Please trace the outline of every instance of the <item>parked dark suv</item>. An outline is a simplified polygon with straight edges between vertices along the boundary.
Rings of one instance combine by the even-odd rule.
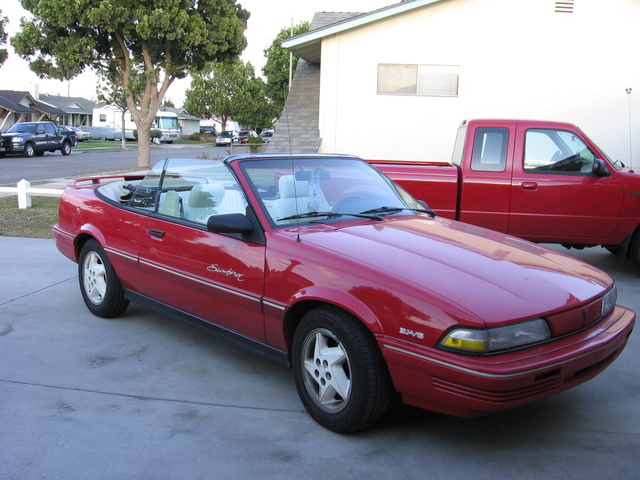
[[[0,157],[9,154],[22,154],[26,157],[42,156],[47,151],[53,152],[59,149],[63,156],[71,154],[71,148],[75,143],[75,132],[60,131],[54,122],[44,122],[24,122],[15,124],[2,134],[2,141],[0,145]]]

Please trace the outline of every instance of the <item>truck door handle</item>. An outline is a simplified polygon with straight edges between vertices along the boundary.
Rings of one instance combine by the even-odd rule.
[[[148,233],[153,236],[161,238],[163,238],[165,234],[165,232],[159,230],[153,229],[148,229]]]
[[[533,190],[537,189],[537,183],[535,182],[522,182],[521,185],[523,189]]]

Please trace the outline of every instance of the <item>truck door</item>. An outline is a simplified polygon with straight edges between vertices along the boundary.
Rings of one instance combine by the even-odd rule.
[[[589,146],[586,139],[575,131],[518,124],[511,193],[511,213],[508,233],[531,240],[545,242],[595,244],[606,243],[616,227],[622,206],[623,190],[620,178],[612,168],[607,176],[600,176],[594,173],[596,149]]]
[[[458,140],[464,138],[466,143],[464,158],[460,160],[464,165],[461,170],[463,176],[460,182],[458,208],[460,221],[466,222],[506,233],[508,228],[511,178],[511,164],[508,160],[514,147],[513,137],[510,128],[502,126],[476,126],[471,124],[466,135],[463,128],[458,134]],[[456,150],[460,150],[463,146],[457,144],[454,153],[454,163],[456,163]]]

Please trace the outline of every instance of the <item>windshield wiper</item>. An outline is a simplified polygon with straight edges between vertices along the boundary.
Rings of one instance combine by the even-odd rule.
[[[310,218],[317,217],[323,217],[321,216],[331,217],[350,216],[372,220],[378,220],[380,221],[384,219],[377,215],[367,215],[363,213],[358,214],[356,213],[348,213],[326,212],[309,212],[307,213],[301,213],[278,219],[277,221],[284,221],[289,220]]]
[[[397,213],[401,211],[407,210],[420,213],[425,213],[435,217],[436,215],[435,211],[428,209],[420,208],[420,209],[404,207],[395,207],[384,206],[362,212],[360,214],[386,214]]]

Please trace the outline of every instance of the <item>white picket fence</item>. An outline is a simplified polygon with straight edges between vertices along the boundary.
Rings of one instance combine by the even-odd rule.
[[[31,183],[24,179],[23,179],[17,183],[17,187],[0,187],[0,194],[18,195],[18,205],[19,209],[31,208],[32,204],[32,196],[57,197],[61,197],[63,189],[43,188],[31,187]]]

